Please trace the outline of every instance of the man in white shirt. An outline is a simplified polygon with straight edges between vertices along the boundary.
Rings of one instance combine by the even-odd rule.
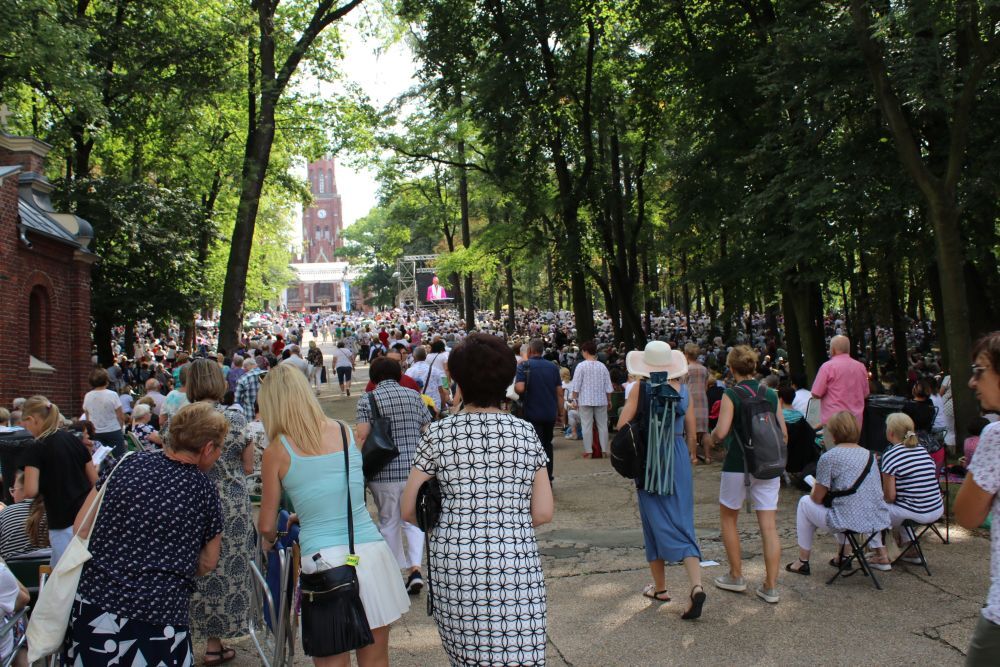
[[[300,348],[297,344],[293,344],[288,348],[291,355],[280,363],[287,363],[297,368],[308,378],[309,372],[309,363],[302,357]]]
[[[436,410],[440,411],[442,407],[441,392],[441,380],[445,377],[443,372],[436,365],[433,353],[429,358],[424,346],[417,346],[414,350],[412,356],[415,363],[404,373],[420,385],[422,394],[429,396],[434,402]]]
[[[804,373],[792,373],[790,381],[792,387],[795,391],[795,397],[792,403],[792,408],[803,415],[807,414],[809,400],[813,397],[807,386],[807,384]]]

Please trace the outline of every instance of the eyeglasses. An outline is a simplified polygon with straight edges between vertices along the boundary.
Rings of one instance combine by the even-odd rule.
[[[973,378],[977,380],[987,371],[991,369],[989,368],[991,367],[974,364],[971,367],[971,373]]]

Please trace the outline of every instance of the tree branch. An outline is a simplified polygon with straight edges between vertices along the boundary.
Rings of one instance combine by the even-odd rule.
[[[901,161],[920,189],[931,201],[939,195],[941,183],[929,170],[923,160],[913,131],[889,79],[887,68],[882,52],[870,34],[872,20],[865,0],[850,0],[850,11],[855,33],[867,68],[874,85],[876,98],[894,137],[894,144]]]

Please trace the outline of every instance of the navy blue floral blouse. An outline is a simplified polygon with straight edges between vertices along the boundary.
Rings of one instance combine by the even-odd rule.
[[[158,451],[136,453],[124,459],[111,479],[89,545],[93,557],[84,567],[77,593],[81,597],[108,612],[154,624],[188,626],[190,599],[202,547],[222,531],[223,521],[221,505],[216,484],[194,465],[175,461]],[[98,482],[98,489],[104,484],[106,474]]]

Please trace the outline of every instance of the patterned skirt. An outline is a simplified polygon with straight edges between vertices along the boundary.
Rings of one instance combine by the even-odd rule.
[[[71,611],[70,625],[62,657],[63,666],[88,667],[103,665],[169,665],[173,667],[190,667],[193,663],[193,652],[188,626],[161,625],[131,619],[109,612],[77,596]]]

